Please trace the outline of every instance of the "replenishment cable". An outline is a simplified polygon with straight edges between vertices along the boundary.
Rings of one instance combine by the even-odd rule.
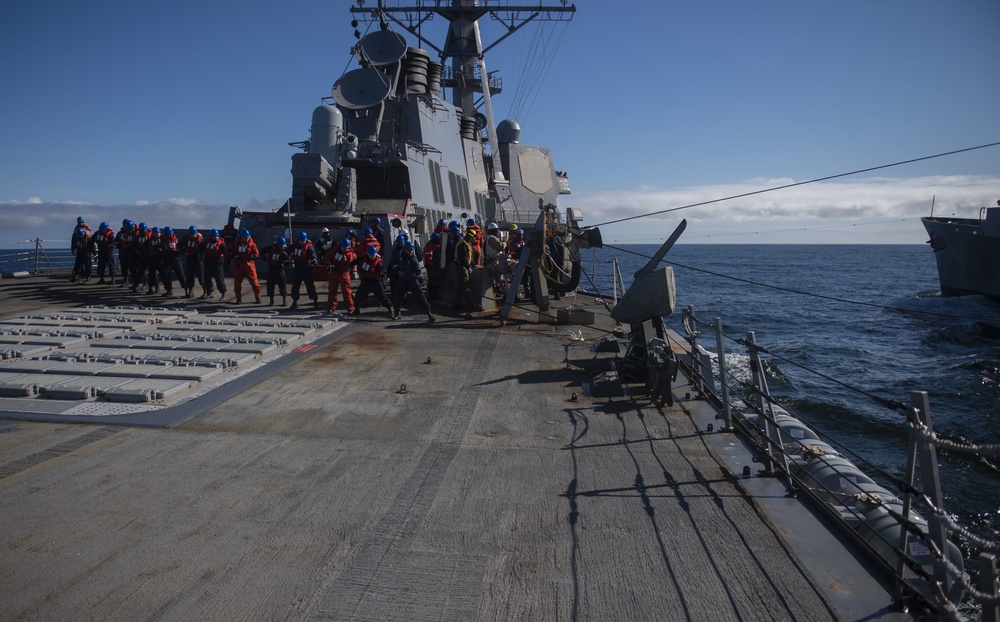
[[[995,323],[998,319],[973,316],[968,316],[898,307],[825,295],[761,282],[686,265],[673,261],[662,260],[663,262],[673,266],[739,282],[751,285],[804,296],[822,299],[845,304],[850,304],[904,313],[918,314],[990,323]],[[652,259],[652,256],[627,249],[623,247],[605,244],[604,248],[610,248],[625,253],[648,259]]]
[[[739,194],[677,207],[626,217],[600,223],[592,226],[598,227],[682,210],[775,191],[864,173],[962,153],[996,146],[1000,145],[1000,141],[981,145],[897,162],[813,179],[805,181],[792,183]]]

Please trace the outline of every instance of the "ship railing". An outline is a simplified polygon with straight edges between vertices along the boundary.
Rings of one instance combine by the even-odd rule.
[[[34,245],[31,249],[0,253],[0,265],[4,274],[17,274],[24,273],[36,275],[72,269],[75,258],[72,252],[68,249],[69,241],[55,241],[36,238],[31,240],[20,241],[19,244],[29,244]],[[45,249],[44,243],[59,244],[63,247],[58,250]]]
[[[918,605],[934,619],[962,620],[958,606],[978,608],[982,621],[1000,622],[1000,596],[998,592],[996,554],[1000,552],[1000,544],[981,537],[958,524],[944,510],[937,461],[937,448],[989,457],[1000,457],[1000,445],[979,446],[956,443],[935,435],[927,393],[914,391],[904,403],[861,392],[905,418],[909,431],[905,480],[887,473],[826,435],[824,441],[809,425],[779,404],[769,392],[765,373],[770,364],[761,354],[796,365],[759,345],[751,331],[743,339],[726,335],[720,317],[710,323],[700,322],[690,306],[681,315],[686,344],[677,344],[686,351],[679,361],[697,395],[714,407],[724,432],[737,431],[749,442],[763,468],[756,475],[781,478],[790,497],[802,493],[835,520],[895,581],[895,596],[898,606]],[[972,549],[977,549],[978,585],[972,584],[960,551],[950,538],[962,539]],[[749,369],[731,369],[727,363],[726,338],[745,348]],[[875,471],[896,493],[882,487],[848,459],[847,454]],[[714,333],[714,353],[701,344],[709,333]],[[876,525],[872,518],[892,517],[894,523]],[[835,379],[797,365],[837,383]],[[918,505],[926,520],[914,509]]]

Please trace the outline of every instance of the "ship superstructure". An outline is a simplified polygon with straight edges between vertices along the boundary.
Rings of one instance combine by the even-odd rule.
[[[359,66],[344,73],[313,113],[309,140],[289,144],[303,149],[292,156],[292,189],[290,198],[277,212],[232,212],[231,222],[237,217],[263,244],[305,230],[314,238],[322,228],[341,229],[364,227],[369,217],[380,216],[389,226],[390,239],[404,232],[418,242],[424,242],[440,221],[498,223],[505,232],[511,224],[524,228],[532,262],[527,262],[540,306],[547,306],[548,287],[567,292],[578,282],[578,247],[601,245],[598,231],[580,232],[580,210],[558,210],[557,199],[571,192],[567,173],[556,171],[549,148],[522,144],[520,124],[513,118],[495,122],[491,98],[502,91],[502,79],[487,70],[485,53],[532,21],[572,19],[576,7],[568,4],[528,6],[461,0],[453,2],[421,2],[393,7],[384,2],[369,7],[362,1],[351,8],[357,41],[351,50]],[[508,31],[495,41],[484,46],[478,21],[487,17],[502,21]],[[424,24],[438,17],[448,21],[447,36],[440,47],[423,34]],[[409,46],[400,29],[437,54],[437,61],[427,49]],[[542,260],[557,238],[558,256],[554,261]]]

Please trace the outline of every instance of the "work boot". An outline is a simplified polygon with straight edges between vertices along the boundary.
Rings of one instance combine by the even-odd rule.
[[[226,295],[226,291],[225,293],[224,291],[220,293],[220,300],[224,300]]]
[[[258,295],[256,295],[255,298],[255,302],[256,304],[260,304],[261,302],[261,297]]]
[[[165,298],[171,296],[171,290],[167,290],[163,292],[160,296]]]
[[[360,316],[360,314],[361,314],[359,309],[355,309],[348,313],[352,316]]]
[[[320,310],[321,308],[318,299],[314,300],[313,299],[314,309],[316,310]]]
[[[282,306],[286,306],[287,304],[287,297],[286,295],[282,295]]]
[[[100,278],[100,279],[97,284],[104,284],[106,283],[104,278]]]
[[[274,298],[275,297],[271,296],[269,298],[269,306],[274,306]]]
[[[436,322],[436,318],[432,313],[428,312],[427,314],[428,322],[432,322],[430,323]]]
[[[144,293],[147,295],[152,295],[154,292],[155,291],[151,288],[147,288],[147,291]]]
[[[200,297],[200,299],[206,299],[210,298],[211,294],[210,292],[204,292]]]
[[[297,301],[298,300],[293,300],[292,304],[288,307],[290,311],[291,310],[295,310],[298,308]]]

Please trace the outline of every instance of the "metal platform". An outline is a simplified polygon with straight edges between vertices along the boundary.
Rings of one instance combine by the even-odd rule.
[[[7,418],[58,420],[78,420],[82,418],[112,418],[141,414],[144,425],[167,425],[178,422],[172,410],[242,377],[250,371],[264,369],[290,355],[300,346],[322,339],[347,325],[331,314],[279,314],[275,312],[250,312],[243,314],[226,311],[202,313],[196,310],[163,310],[120,307],[62,309],[0,321],[0,385],[0,409],[0,415]],[[65,402],[86,402],[86,407],[78,408]]]

